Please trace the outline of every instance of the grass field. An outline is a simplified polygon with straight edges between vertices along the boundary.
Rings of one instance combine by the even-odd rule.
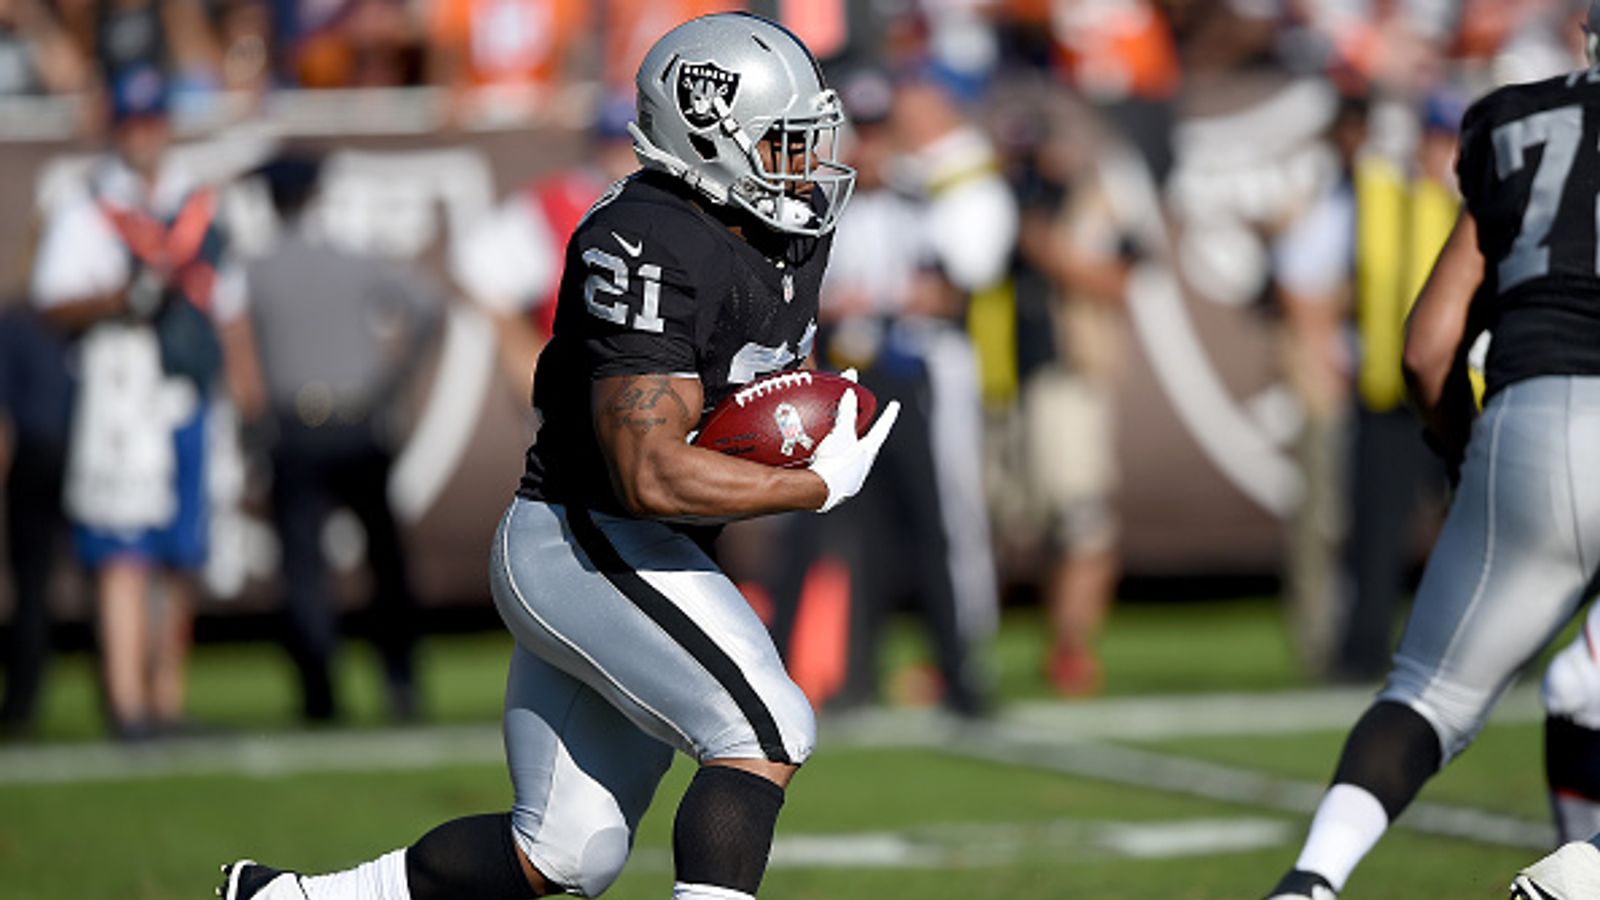
[[[1088,703],[1051,702],[1037,672],[1042,628],[1031,609],[1009,612],[993,651],[1005,705],[992,727],[961,729],[926,711],[900,710],[824,721],[821,747],[792,789],[762,896],[768,900],[854,900],[858,898],[1256,898],[1293,859],[1314,799],[1368,690],[1314,691],[1294,671],[1274,603],[1245,599],[1231,603],[1127,604],[1116,610],[1106,638],[1107,698]],[[69,655],[54,668],[41,743],[0,748],[0,898],[7,900],[158,900],[209,897],[217,864],[242,855],[312,870],[344,866],[402,845],[446,817],[504,808],[509,796],[495,727],[508,642],[501,634],[436,637],[427,646],[426,673],[433,714],[428,728],[390,730],[380,721],[371,660],[354,646],[346,662],[353,721],[347,729],[310,734],[294,729],[290,669],[271,645],[203,645],[195,658],[192,707],[198,717],[229,729],[223,736],[130,750],[99,743],[88,656]],[[1537,708],[1523,691],[1468,753],[1425,790],[1417,808],[1389,835],[1351,880],[1346,898],[1494,898],[1546,833]],[[663,785],[629,868],[608,897],[639,900],[670,895],[670,814],[691,769],[680,762]],[[888,665],[902,665],[920,652],[917,636],[905,630],[896,637]]]

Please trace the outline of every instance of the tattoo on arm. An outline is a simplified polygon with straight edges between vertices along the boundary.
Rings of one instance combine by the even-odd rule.
[[[670,410],[659,407],[663,398],[670,400],[680,418],[688,420],[690,413],[683,401],[672,388],[670,376],[652,375],[629,378],[606,402],[603,413],[614,425],[633,429],[641,434],[668,423]]]

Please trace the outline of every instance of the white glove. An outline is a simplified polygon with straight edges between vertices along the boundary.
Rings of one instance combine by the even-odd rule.
[[[828,497],[817,512],[827,512],[860,491],[882,446],[898,416],[900,405],[898,401],[891,401],[865,436],[857,437],[858,398],[855,390],[847,390],[841,398],[834,428],[819,443],[808,467],[823,479],[828,489]]]

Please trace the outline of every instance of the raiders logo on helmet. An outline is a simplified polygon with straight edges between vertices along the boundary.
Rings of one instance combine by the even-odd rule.
[[[676,94],[679,108],[686,121],[695,129],[702,130],[712,127],[717,123],[719,116],[714,106],[714,100],[720,97],[726,106],[732,107],[740,79],[738,74],[724,69],[712,63],[685,63],[680,66]]]

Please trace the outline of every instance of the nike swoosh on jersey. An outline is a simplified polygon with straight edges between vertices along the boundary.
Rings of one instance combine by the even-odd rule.
[[[613,230],[611,233],[613,237],[624,250],[632,257],[638,257],[642,254],[643,246],[642,239],[636,243],[631,244],[616,232]]]

